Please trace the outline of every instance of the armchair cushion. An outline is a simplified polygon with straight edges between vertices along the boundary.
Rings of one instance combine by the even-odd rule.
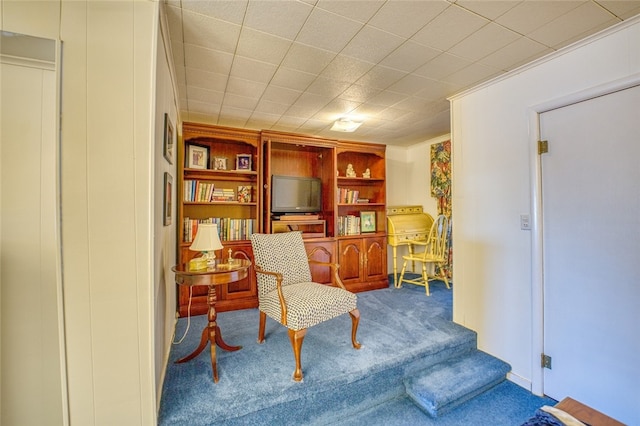
[[[281,289],[287,305],[287,328],[294,330],[304,329],[351,311],[357,308],[357,298],[355,294],[337,287],[310,282],[304,282],[285,286]],[[280,323],[281,315],[281,307],[278,292],[274,290],[260,298],[260,310]]]

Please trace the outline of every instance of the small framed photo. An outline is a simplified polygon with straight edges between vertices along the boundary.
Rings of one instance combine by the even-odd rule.
[[[376,211],[361,211],[360,214],[360,225],[361,233],[369,233],[376,232]]]
[[[164,136],[163,143],[164,147],[163,151],[164,157],[169,163],[169,164],[173,164],[173,158],[174,136],[174,132],[173,125],[170,120],[169,116],[166,112],[164,115]]]
[[[191,144],[187,144],[187,163],[186,167],[194,169],[207,169],[208,164],[209,160],[209,148],[204,146],[197,145]]]
[[[243,170],[250,171],[252,168],[252,158],[251,154],[238,154],[236,157],[236,170]]]
[[[164,175],[164,206],[163,210],[164,214],[164,218],[163,222],[164,226],[169,226],[172,222],[172,190],[173,178],[169,173],[165,172]]]
[[[210,167],[214,170],[227,170],[227,158],[223,157],[214,157],[212,160],[212,167]]]

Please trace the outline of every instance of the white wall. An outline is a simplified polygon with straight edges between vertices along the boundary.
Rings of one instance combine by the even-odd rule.
[[[155,359],[156,403],[159,408],[162,386],[172,340],[175,323],[176,303],[176,287],[174,274],[170,269],[176,262],[177,199],[177,145],[179,124],[177,118],[177,104],[170,63],[171,54],[168,45],[168,34],[166,30],[164,13],[160,15],[160,30],[157,34],[157,47],[155,116],[154,191],[154,295]],[[164,184],[164,175],[167,171],[173,178],[173,219],[171,225],[165,226],[163,222]],[[173,163],[169,163],[164,156],[164,113],[167,113],[173,126]]]
[[[63,40],[62,68],[61,185],[63,281],[70,423],[83,425],[106,424],[148,425],[156,423],[155,382],[154,378],[153,287],[153,185],[155,94],[155,60],[158,20],[158,1],[15,1],[1,0],[2,30]]]
[[[511,364],[513,369],[512,380],[528,388],[538,373],[539,354],[532,350],[536,344],[532,331],[535,325],[531,319],[537,314],[532,309],[532,252],[532,232],[520,230],[519,215],[532,213],[533,164],[535,164],[535,150],[531,143],[535,130],[529,127],[530,110],[535,106],[632,75],[640,71],[640,19],[634,18],[596,36],[569,47],[499,79],[452,98],[453,202],[455,262],[452,269],[455,278],[454,305],[454,321],[478,332],[479,347]]]
[[[55,62],[44,61],[21,51],[21,58],[0,56],[1,99],[0,126],[0,237],[1,351],[0,366],[0,424],[12,425],[61,424],[66,416],[66,392],[64,386],[64,353],[62,295],[59,254],[60,242],[58,230],[58,159],[56,83],[57,79]],[[52,39],[44,42],[54,59],[56,46]],[[4,47],[16,38],[2,36]],[[44,39],[31,39],[31,44],[41,45]]]
[[[435,217],[437,213],[437,199],[430,196],[430,147],[434,144],[449,140],[451,135],[447,134],[408,147],[394,146],[387,146],[386,152],[387,206],[406,205],[421,205],[424,212],[428,213]],[[409,253],[406,246],[399,246],[397,250],[398,274],[402,266],[402,255]],[[393,273],[393,253],[389,246],[388,253],[388,273]]]

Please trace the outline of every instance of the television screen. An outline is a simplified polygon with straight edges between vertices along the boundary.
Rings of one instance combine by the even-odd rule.
[[[283,176],[275,175],[272,176],[271,197],[271,209],[272,213],[312,213],[321,211],[321,182],[319,178]]]

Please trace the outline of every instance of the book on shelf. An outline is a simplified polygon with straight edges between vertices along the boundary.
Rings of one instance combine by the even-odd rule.
[[[338,216],[338,235],[342,236],[347,235],[360,235],[360,217],[353,215],[348,215],[344,216]]]
[[[228,188],[214,188],[212,194],[211,201],[235,201],[236,199],[235,190]]]
[[[250,235],[254,233],[257,229],[256,223],[256,219],[226,218],[214,217],[203,219],[192,219],[185,216],[183,224],[184,229],[183,238],[183,243],[191,243],[195,237],[199,223],[214,223],[218,225],[218,230],[221,241],[248,240]]]
[[[339,188],[339,203],[348,204],[356,203],[356,202],[359,198],[359,190],[357,190],[346,188]]]

